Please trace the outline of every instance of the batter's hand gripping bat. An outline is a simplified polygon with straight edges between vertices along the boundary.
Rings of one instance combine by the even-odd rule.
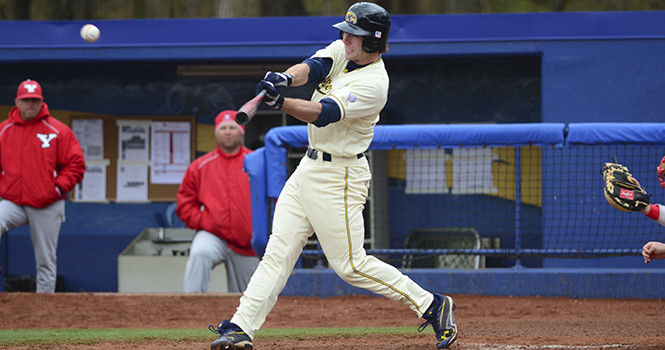
[[[260,93],[250,100],[243,105],[238,111],[236,117],[236,122],[240,125],[246,125],[254,116],[256,112],[258,107],[267,92],[264,88]]]

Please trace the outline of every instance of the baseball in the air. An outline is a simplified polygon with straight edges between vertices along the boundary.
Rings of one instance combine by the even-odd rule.
[[[100,31],[95,25],[91,24],[85,24],[81,29],[80,34],[83,39],[87,42],[91,42],[89,43],[95,42],[99,39],[100,35]]]

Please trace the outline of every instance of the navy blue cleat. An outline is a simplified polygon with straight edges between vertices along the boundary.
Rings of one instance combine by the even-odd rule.
[[[452,298],[438,294],[434,294],[434,299],[428,310],[424,313],[422,317],[428,320],[417,329],[421,332],[430,324],[431,324],[435,332],[437,340],[437,349],[443,349],[447,348],[456,340],[458,331],[456,323],[453,315],[453,311],[455,308]]]
[[[253,346],[252,341],[248,335],[237,325],[227,320],[223,320],[216,328],[212,325],[209,326],[209,330],[220,335],[218,339],[211,344],[211,350],[252,350]]]

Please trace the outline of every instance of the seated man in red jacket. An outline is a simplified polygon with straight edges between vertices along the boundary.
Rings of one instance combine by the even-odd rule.
[[[8,119],[0,123],[0,203],[0,235],[8,230],[29,224],[37,269],[36,278],[36,293],[54,293],[56,286],[56,277],[57,261],[56,254],[60,229],[65,217],[65,203],[66,193],[82,180],[86,168],[84,156],[81,147],[72,130],[66,125],[51,116],[47,104],[43,102],[42,89],[38,82],[31,80],[26,80],[19,85],[15,102],[16,106],[10,110]]]
[[[244,170],[244,158],[253,151],[243,146],[244,128],[235,122],[236,111],[223,111],[215,118],[215,135],[218,145],[216,149],[196,159],[188,168],[177,194],[177,214],[188,227],[197,230],[192,243],[184,277],[184,292],[206,292],[210,281],[211,270],[224,261],[227,271],[229,292],[236,293],[243,292],[258,265],[259,259],[250,244],[252,232],[251,202],[249,176]]]

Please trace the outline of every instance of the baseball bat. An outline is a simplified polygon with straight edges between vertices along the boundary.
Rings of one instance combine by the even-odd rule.
[[[260,93],[250,100],[243,105],[238,111],[236,117],[236,122],[241,125],[246,125],[254,116],[257,110],[259,105],[267,92],[264,88]]]

